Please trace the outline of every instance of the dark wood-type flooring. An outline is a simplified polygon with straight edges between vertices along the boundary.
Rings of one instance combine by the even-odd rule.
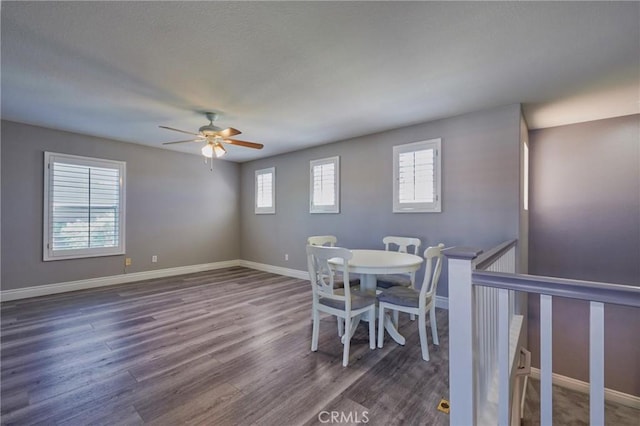
[[[408,340],[403,348],[386,337],[384,349],[369,350],[366,324],[360,325],[353,340],[349,367],[341,367],[342,349],[334,318],[326,317],[321,321],[319,351],[311,353],[310,284],[305,281],[239,267],[4,303],[1,307],[1,424],[123,425],[134,424],[282,425],[321,424],[335,411],[351,417],[340,419],[363,422],[365,414],[369,425],[449,424],[449,416],[436,410],[437,403],[448,396],[448,327],[446,311],[438,310],[440,349],[430,344],[431,362],[422,362],[416,323],[401,315],[400,331]]]
[[[553,385],[553,408],[552,413],[554,425],[588,426],[590,414],[589,409],[589,395],[558,386]],[[640,410],[605,400],[605,425],[618,426],[640,426]],[[540,426],[540,381],[535,379],[529,379],[527,386],[527,391],[522,426]]]

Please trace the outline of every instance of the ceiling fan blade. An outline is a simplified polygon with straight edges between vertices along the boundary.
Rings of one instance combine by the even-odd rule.
[[[161,128],[165,129],[179,132],[187,134],[196,136],[200,136],[198,133],[194,133],[178,129],[170,127],[164,126],[158,126]]]
[[[237,135],[242,133],[242,132],[234,128],[229,127],[229,128],[216,132],[216,134],[221,136],[224,138],[225,138]]]
[[[202,142],[206,139],[189,139],[191,140],[186,140],[170,142],[163,143],[163,145],[177,144],[193,142]]]
[[[262,144],[245,141],[236,140],[232,139],[224,139],[223,142],[230,144],[256,149],[262,149],[264,145]]]

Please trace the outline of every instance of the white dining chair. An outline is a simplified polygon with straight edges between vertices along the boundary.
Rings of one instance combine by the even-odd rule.
[[[418,316],[418,326],[422,353],[422,357],[425,361],[429,361],[429,356],[426,327],[426,315],[429,311],[431,327],[432,338],[435,345],[439,345],[435,311],[435,297],[442,266],[442,250],[445,245],[441,243],[437,246],[427,248],[424,253],[425,262],[425,272],[422,286],[419,291],[409,287],[396,286],[388,288],[378,295],[379,307],[378,347],[383,348],[384,329],[383,325],[386,310],[406,312]]]
[[[352,321],[356,321],[361,314],[368,313],[370,319],[375,318],[376,300],[375,295],[363,293],[348,286],[338,289],[334,288],[334,271],[327,262],[331,258],[343,258],[342,274],[345,279],[349,279],[349,270],[348,261],[352,258],[352,254],[348,249],[337,247],[330,247],[307,245],[306,249],[309,273],[312,289],[313,298],[312,302],[313,324],[311,350],[315,352],[318,348],[320,312],[328,313],[344,321],[344,329],[350,330]],[[343,347],[343,367],[348,366],[351,335],[348,331],[342,335]],[[371,320],[369,324],[369,341],[371,349],[375,349],[375,321]]]
[[[409,237],[387,236],[383,238],[386,252],[394,249],[399,252],[418,255],[421,244],[420,238]],[[378,290],[383,290],[396,286],[409,287],[415,289],[415,271],[408,273],[379,275],[376,277],[377,283],[376,285]],[[397,327],[398,321],[398,311],[393,314],[393,322]],[[411,313],[410,319],[415,321],[415,316]]]
[[[391,236],[387,236],[383,238],[386,251],[391,251],[394,247],[399,252],[418,255],[421,243],[420,238]],[[377,288],[383,290],[395,286],[399,286],[415,288],[415,272],[403,274],[381,275],[377,275]]]
[[[307,238],[307,245],[320,246],[335,247],[337,243],[337,237],[332,235],[320,235],[316,236],[311,236]],[[344,278],[339,274],[333,275],[333,284],[336,289],[344,287]],[[342,318],[337,318],[337,325],[338,335],[343,337],[344,329],[344,322]],[[356,277],[350,278],[349,281],[352,287],[360,285],[360,279]],[[310,319],[313,321],[313,312]]]
[[[307,244],[314,246],[322,246],[335,247],[337,243],[337,237],[330,235],[321,235],[317,236],[311,236],[307,238]],[[344,281],[342,277],[334,277],[334,282],[335,288],[340,288],[344,287]],[[351,277],[349,280],[351,286],[360,286],[360,279],[357,277]]]

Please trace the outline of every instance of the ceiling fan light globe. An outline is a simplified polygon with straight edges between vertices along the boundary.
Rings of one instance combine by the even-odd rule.
[[[214,151],[217,158],[219,158],[226,154],[226,150],[220,143],[216,143],[213,147],[213,151]]]
[[[206,144],[208,145],[203,146],[201,150],[202,155],[208,158],[212,158],[213,156],[213,149],[211,145],[210,144]]]

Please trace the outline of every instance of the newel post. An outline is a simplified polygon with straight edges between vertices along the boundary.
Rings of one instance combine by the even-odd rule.
[[[443,251],[448,260],[449,351],[449,378],[450,388],[449,395],[451,407],[450,425],[476,425],[476,406],[475,387],[474,338],[474,326],[475,314],[474,293],[472,283],[472,262],[483,250],[467,247],[454,247]]]

